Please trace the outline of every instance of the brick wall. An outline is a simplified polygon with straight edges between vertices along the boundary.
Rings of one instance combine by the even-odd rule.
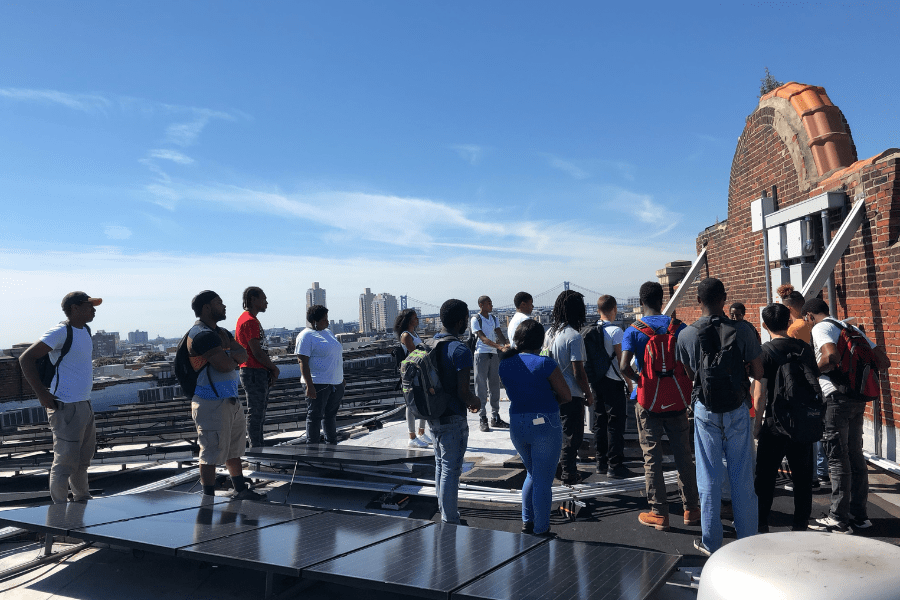
[[[821,174],[810,169],[811,160],[804,161],[802,140],[778,131],[778,110],[761,101],[760,108],[748,117],[734,155],[729,186],[727,221],[706,228],[696,237],[697,252],[707,245],[708,264],[701,277],[716,277],[724,281],[730,302],[741,301],[747,306],[747,319],[760,328],[759,309],[766,304],[763,253],[763,232],[751,232],[750,203],[776,186],[778,210],[828,191],[845,191],[849,204],[861,198],[866,201],[866,218],[834,271],[838,318],[855,317],[867,334],[886,350],[893,363],[887,377],[882,378],[883,417],[885,425],[894,427],[900,410],[900,306],[897,302],[900,278],[900,151],[888,151],[872,158]],[[699,317],[700,312],[696,302],[696,282],[681,282],[691,287],[675,312],[679,318],[689,323]],[[835,209],[830,216],[832,237],[842,223],[843,215]],[[866,417],[873,419],[871,404]],[[821,239],[816,238],[821,252]],[[815,226],[821,227],[817,216]]]

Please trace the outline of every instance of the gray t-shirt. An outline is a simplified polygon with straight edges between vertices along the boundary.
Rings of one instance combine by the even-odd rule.
[[[567,325],[556,333],[549,346],[552,356],[559,366],[569,387],[573,397],[584,397],[584,393],[576,379],[572,362],[577,360],[582,362],[587,358],[583,339],[579,332]]]
[[[691,325],[685,328],[679,333],[677,341],[677,358],[686,365],[696,374],[699,368],[701,353],[701,349],[698,328],[703,326],[709,321],[710,317],[704,316]],[[752,325],[744,321],[729,321],[736,327],[736,342],[745,364],[750,362],[762,354],[760,342]],[[745,401],[750,402],[749,396]],[[728,321],[727,317],[722,319]]]

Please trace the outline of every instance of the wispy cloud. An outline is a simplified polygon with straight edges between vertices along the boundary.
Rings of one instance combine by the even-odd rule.
[[[132,231],[127,227],[119,225],[106,225],[104,228],[104,233],[109,239],[120,240],[129,239],[132,235]]]
[[[586,179],[592,176],[590,173],[573,162],[547,153],[543,154],[551,167],[562,171],[568,174],[575,179]]]
[[[0,88],[0,97],[4,97],[12,100],[36,102],[44,104],[57,104],[72,109],[87,112],[103,111],[112,105],[111,101],[101,95],[91,94],[68,93],[55,90],[15,88]]]
[[[610,205],[621,212],[625,212],[636,217],[654,230],[647,237],[652,238],[660,236],[670,231],[681,222],[683,215],[668,208],[663,204],[658,202],[650,194],[641,194],[615,187],[609,187],[604,189],[604,195],[611,199]]]
[[[194,159],[174,150],[164,149],[150,150],[149,157],[154,158],[172,161],[179,164],[186,165],[194,163]]]
[[[175,123],[168,126],[166,130],[166,136],[168,141],[180,146],[189,146],[196,143],[198,136],[211,120],[217,119],[233,121],[234,117],[228,113],[204,109],[190,109],[193,113],[193,118],[187,122]]]
[[[457,144],[449,146],[449,148],[455,151],[459,156],[461,158],[473,166],[479,163],[484,153],[484,148],[481,146],[473,144]]]

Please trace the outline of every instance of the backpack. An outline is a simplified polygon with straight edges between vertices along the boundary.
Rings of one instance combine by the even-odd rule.
[[[583,327],[580,332],[585,345],[586,355],[584,366],[587,377],[591,384],[598,385],[606,376],[613,362],[614,352],[608,355],[605,343],[608,336],[605,330],[604,321],[598,321],[597,323]]]
[[[195,370],[190,360],[190,354],[188,346],[189,335],[193,327],[183,337],[178,344],[174,362],[174,372],[185,396],[189,399],[193,397],[200,372],[211,367],[208,361],[200,370]],[[219,396],[212,379],[208,377],[210,385],[217,398]]]
[[[57,372],[60,363],[70,350],[73,342],[73,330],[68,321],[64,321],[66,328],[66,338],[60,352],[59,358],[55,364],[50,360],[50,352],[35,361],[40,381],[48,390]],[[84,324],[89,336],[92,336],[90,327],[86,324]],[[59,380],[52,391],[50,392],[54,394],[58,388]]]
[[[839,374],[836,369],[827,374],[831,379],[838,391],[860,402],[870,402],[880,395],[880,387],[875,358],[873,350],[866,339],[858,329],[852,326],[848,326],[834,319],[829,318],[824,319],[840,328],[840,336],[836,345],[840,357]]]
[[[473,354],[474,356],[477,347],[478,339],[477,335],[473,329],[470,335],[466,342],[466,345]],[[476,316],[479,328],[483,327],[482,321],[482,317],[479,312]]]
[[[640,373],[637,391],[637,402],[645,409],[653,413],[665,413],[685,410],[690,405],[692,385],[682,362],[677,359],[676,350],[676,335],[681,325],[681,321],[672,317],[667,328],[660,332],[638,319],[632,326],[649,338],[644,350],[643,367]]]
[[[400,365],[401,387],[406,405],[416,419],[436,419],[442,416],[455,398],[444,390],[438,369],[441,361],[441,353],[445,343],[459,340],[454,336],[447,336],[437,340],[431,339],[422,344],[417,345],[415,349],[407,355]]]
[[[825,408],[817,374],[809,364],[810,360],[804,360],[803,353],[810,351],[806,348],[792,349],[785,353],[778,350],[771,344],[765,344],[764,349],[779,366],[775,375],[771,407],[772,411],[770,424],[775,433],[786,436],[799,443],[811,443],[821,440],[824,430]]]
[[[698,368],[695,376],[694,387],[697,397],[710,412],[717,413],[729,412],[740,407],[749,395],[749,381],[742,356],[737,345],[737,326],[729,320],[718,316],[712,316],[702,325],[692,324],[698,331],[701,353]]]

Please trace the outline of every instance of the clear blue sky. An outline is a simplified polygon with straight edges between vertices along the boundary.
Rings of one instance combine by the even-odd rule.
[[[264,287],[271,301],[263,326],[297,326],[303,322],[304,292],[314,280],[326,288],[332,319],[356,320],[357,295],[366,287],[438,303],[454,295],[471,303],[483,292],[505,305],[519,289],[541,292],[564,280],[620,296],[630,295],[668,261],[693,258],[696,234],[725,215],[729,169],[745,117],[754,110],[765,66],[780,80],[823,85],[850,123],[861,159],[900,144],[900,70],[894,66],[900,3],[741,3],[459,2],[0,2],[0,188],[4,209],[0,225],[0,291],[13,302],[0,327],[0,347],[34,339],[62,317],[58,301],[74,288],[105,298],[93,328],[179,336],[191,323],[190,298],[204,288],[217,289],[229,307],[229,328],[240,313],[240,291],[249,284]]]

